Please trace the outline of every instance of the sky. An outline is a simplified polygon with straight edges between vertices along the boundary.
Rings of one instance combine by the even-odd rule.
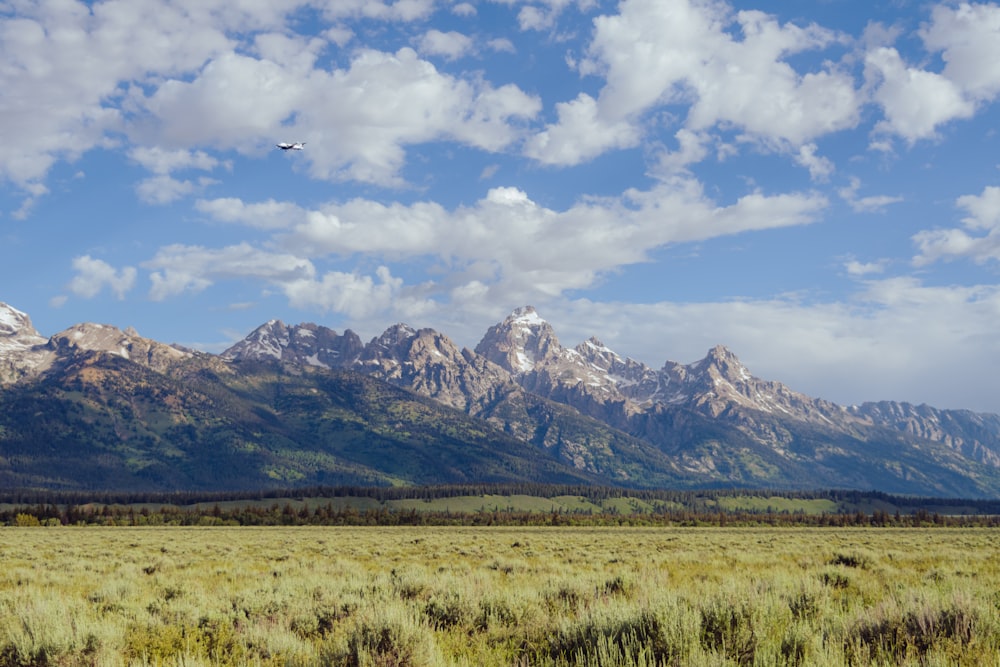
[[[313,322],[371,339],[396,322],[435,329],[468,348],[517,307],[533,305],[568,347],[595,336],[618,353],[658,368],[668,361],[694,363],[719,343],[733,351],[754,375],[843,405],[886,399],[1000,413],[1000,22],[998,3],[897,0],[735,1],[697,0],[483,0],[475,3],[440,0],[0,0],[0,300],[28,314],[44,336],[84,321],[134,328],[149,338],[218,353],[268,320]],[[276,142],[305,141],[303,151],[280,151]]]

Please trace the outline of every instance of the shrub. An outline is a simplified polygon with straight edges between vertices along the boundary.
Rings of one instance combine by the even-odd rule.
[[[518,614],[505,598],[495,597],[488,597],[479,600],[479,610],[474,622],[476,630],[484,632],[495,626],[509,627],[518,623]]]
[[[591,618],[567,625],[555,632],[549,640],[548,651],[549,657],[559,660],[573,661],[577,664],[634,664],[648,660],[653,664],[672,663],[679,659],[685,648],[670,641],[660,618],[650,610],[639,610],[608,617]],[[603,658],[616,658],[609,663]]]
[[[856,553],[837,553],[830,561],[830,565],[840,565],[845,567],[866,569],[870,567],[872,562],[870,557],[864,554]]]
[[[757,629],[757,621],[751,601],[728,595],[717,595],[701,608],[701,631],[700,638],[702,647],[707,650],[720,652],[725,656],[740,665],[753,665],[758,644]]]
[[[850,632],[853,641],[849,641],[844,649],[849,663],[856,664],[873,661],[899,662],[910,657],[918,657],[922,659],[933,650],[950,647],[960,650],[972,642],[980,623],[979,612],[968,597],[956,596],[947,603],[926,601],[913,603],[902,609],[895,603],[882,604],[864,614],[855,620]]]
[[[448,629],[468,622],[472,616],[472,609],[457,593],[451,592],[446,594],[433,596],[424,606],[424,614],[433,627],[437,629]]]
[[[356,624],[348,636],[346,649],[331,658],[332,663],[349,667],[435,667],[441,663],[430,628],[420,623],[404,610],[391,607],[379,611],[376,615]]]

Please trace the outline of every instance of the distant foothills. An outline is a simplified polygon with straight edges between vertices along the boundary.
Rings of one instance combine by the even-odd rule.
[[[847,407],[802,395],[778,382],[755,378],[731,351],[719,345],[693,365],[666,362],[659,370],[619,356],[594,337],[572,348],[562,347],[551,326],[532,307],[519,308],[487,331],[475,349],[460,349],[443,333],[396,324],[366,343],[350,330],[340,333],[319,325],[266,322],[220,356],[146,339],[134,331],[85,322],[47,338],[37,332],[26,314],[0,302],[0,491],[71,493],[239,493],[312,487],[410,487],[440,485],[532,484],[643,490],[760,489],[842,489],[939,498],[1000,499],[1000,416],[886,401]]]

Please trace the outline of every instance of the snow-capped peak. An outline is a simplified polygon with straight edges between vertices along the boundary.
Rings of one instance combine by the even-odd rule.
[[[33,327],[29,317],[24,313],[4,303],[0,302],[0,335],[17,335],[22,334],[32,336],[40,336]]]
[[[476,352],[510,372],[517,374],[531,373],[543,361],[558,358],[562,349],[549,323],[539,316],[532,306],[526,306],[515,310],[502,322],[491,327],[476,348]]]
[[[377,339],[374,343],[387,347],[395,345],[405,340],[415,337],[418,333],[414,328],[404,323],[397,323],[384,331]]]
[[[529,305],[514,310],[507,319],[509,324],[525,325],[531,327],[546,324],[548,323],[537,313],[534,307]]]

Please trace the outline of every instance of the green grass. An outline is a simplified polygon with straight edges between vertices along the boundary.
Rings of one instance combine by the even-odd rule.
[[[525,665],[989,665],[1000,663],[1000,565],[995,532],[984,529],[889,529],[333,528],[0,528],[0,665],[474,665],[478,667]]]
[[[764,496],[745,496],[719,497],[716,502],[719,507],[727,511],[742,510],[764,512],[785,512],[792,513],[799,512],[807,514],[837,513],[842,507],[838,502],[831,499],[790,498],[778,496],[765,497]],[[873,507],[885,511],[887,507]]]

